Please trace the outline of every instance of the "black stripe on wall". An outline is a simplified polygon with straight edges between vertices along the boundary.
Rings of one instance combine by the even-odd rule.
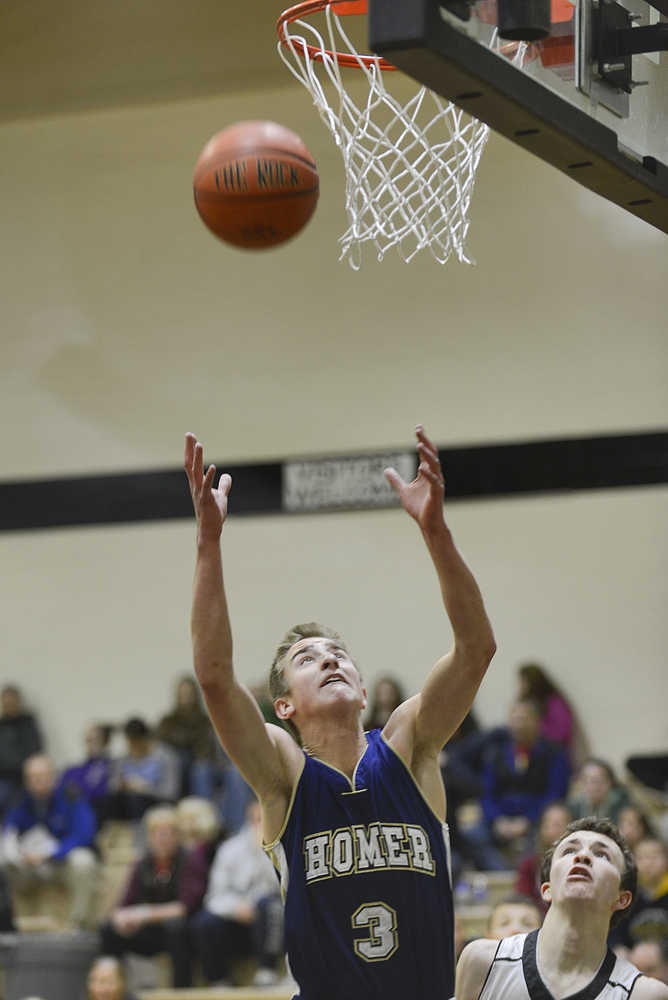
[[[447,500],[453,500],[668,484],[668,431],[646,433],[445,448],[439,451],[446,477]],[[193,517],[191,503],[184,472],[180,468],[160,471],[41,480],[26,480],[0,483],[0,531],[10,531],[148,521]],[[283,461],[237,465],[216,462],[217,468],[231,473],[234,481],[229,514],[281,514]]]

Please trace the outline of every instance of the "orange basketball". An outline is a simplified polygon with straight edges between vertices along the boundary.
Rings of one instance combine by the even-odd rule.
[[[282,243],[297,234],[306,224],[315,210],[319,192],[319,177],[313,156],[300,138],[282,125],[268,121],[244,121],[232,125],[212,137],[202,151],[195,166],[193,183],[196,208],[205,225],[220,239],[237,247],[256,249],[271,247]]]

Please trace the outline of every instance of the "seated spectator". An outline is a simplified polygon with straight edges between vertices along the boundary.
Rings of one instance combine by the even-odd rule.
[[[223,833],[218,812],[212,803],[205,799],[194,796],[189,796],[180,800],[176,806],[176,818],[180,842],[187,851],[197,851],[201,853],[208,872],[217,849],[221,842]]]
[[[255,985],[269,985],[278,979],[277,967],[283,952],[283,909],[276,873],[261,845],[261,814],[258,802],[254,800],[247,806],[247,822],[241,830],[218,848],[211,870],[203,908],[191,921],[191,934],[194,948],[201,961],[204,976],[210,984],[223,985],[229,981],[231,963],[237,958],[252,955],[257,959],[258,967],[255,977]]]
[[[543,920],[543,910],[537,906],[533,900],[518,894],[507,896],[493,906],[488,922],[486,937],[495,940],[501,940],[516,934],[527,933],[540,927]]]
[[[459,813],[463,806],[472,801],[478,801],[483,792],[482,769],[482,762],[485,749],[498,730],[481,730],[473,712],[470,711],[450,739],[439,755],[439,765],[447,793],[448,805],[448,821],[452,858],[453,878],[456,883],[463,868],[468,865],[475,865],[475,859],[467,854],[467,842],[460,834]]]
[[[542,858],[545,852],[552,844],[563,836],[572,818],[570,812],[565,804],[561,802],[554,802],[545,807],[540,817],[536,839],[536,850],[519,863],[515,885],[515,892],[533,901],[543,915],[548,910],[548,905],[543,898],[540,891],[541,880],[540,873]]]
[[[236,833],[244,823],[246,807],[253,793],[220,745],[208,715],[202,705],[198,686],[193,677],[185,676],[178,681],[174,708],[158,724],[156,735],[179,759],[180,773],[178,797],[194,796],[216,802],[226,834]]]
[[[28,894],[49,882],[66,883],[71,893],[70,920],[75,927],[90,927],[97,874],[97,858],[92,848],[97,828],[94,812],[83,796],[55,787],[55,772],[49,759],[43,755],[33,755],[24,763],[24,793],[22,799],[5,817],[1,846],[7,874],[13,890]]]
[[[637,845],[642,839],[654,837],[654,833],[646,815],[635,804],[630,804],[620,809],[618,817],[618,826],[621,833],[629,847],[634,852]]]
[[[191,960],[186,920],[200,908],[205,891],[207,873],[200,855],[188,852],[180,845],[175,809],[165,806],[151,808],[145,815],[148,849],[133,866],[127,886],[119,905],[112,910],[110,917],[100,928],[102,953],[117,957],[130,953],[151,956],[166,952],[170,955],[172,966],[172,985],[177,988],[191,985]]]
[[[630,962],[634,965],[645,975],[656,979],[668,986],[668,940],[657,941],[649,939],[639,941],[631,950],[628,957]]]
[[[405,701],[406,697],[404,690],[400,682],[394,677],[388,675],[378,678],[374,683],[369,702],[369,709],[363,724],[366,732],[376,728],[383,728],[394,710]]]
[[[518,668],[518,692],[520,698],[531,698],[539,705],[541,716],[541,737],[563,748],[572,760],[574,731],[574,711],[566,698],[549,676],[543,667],[535,662],[521,664]]]
[[[650,837],[638,842],[635,851],[635,857],[638,870],[638,879],[641,890],[641,905],[635,913],[631,915],[629,926],[629,936],[633,944],[642,939],[650,939],[668,941],[668,851],[665,844],[658,837]]]
[[[638,871],[639,890],[631,905],[623,918],[610,934],[608,943],[616,952],[624,957],[628,957],[629,950],[642,940],[668,940],[668,851],[660,838],[650,837],[642,840],[636,845],[634,855]]]
[[[575,784],[575,793],[569,797],[567,804],[575,820],[590,816],[610,819],[617,825],[620,811],[631,803],[628,790],[618,782],[612,768],[605,760],[590,758],[583,763],[578,773]]]
[[[0,819],[14,799],[22,791],[23,765],[28,758],[42,750],[43,746],[41,735],[34,715],[24,708],[20,691],[15,685],[5,685],[0,693]]]
[[[539,706],[532,699],[519,699],[511,708],[508,727],[500,731],[485,749],[483,772],[482,819],[477,825],[464,831],[462,835],[477,867],[484,870],[506,870],[514,867],[519,857],[529,849],[535,826],[544,807],[550,802],[564,798],[568,784],[570,769],[566,753],[540,736],[541,719]]]
[[[216,736],[210,719],[202,704],[198,687],[193,677],[184,675],[177,683],[174,704],[170,712],[161,718],[155,732],[156,737],[165,744],[171,747],[178,756],[181,763],[181,782],[178,796],[200,795],[203,789],[198,779],[203,771],[205,772],[214,767]]]
[[[86,985],[87,991],[86,1000],[137,1000],[134,996],[127,992],[122,968],[118,959],[111,956],[99,956],[93,963],[88,973]]]
[[[99,828],[106,818],[108,805],[107,801],[111,768],[111,759],[108,753],[108,747],[112,731],[112,726],[92,722],[86,729],[84,733],[85,757],[83,761],[67,768],[61,776],[60,787],[74,789],[84,796],[95,811]]]
[[[111,818],[125,820],[139,820],[148,809],[160,803],[174,803],[178,797],[180,782],[180,771],[179,762],[173,751],[161,743],[152,739],[149,728],[143,719],[135,717],[128,720],[123,729],[127,745],[127,754],[112,761],[109,783],[109,814]]]

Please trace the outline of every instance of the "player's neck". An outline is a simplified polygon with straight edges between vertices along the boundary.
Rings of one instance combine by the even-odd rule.
[[[366,749],[367,743],[358,715],[349,725],[332,725],[331,721],[321,724],[314,724],[307,733],[302,734],[304,748],[308,754],[342,772],[351,780],[356,766]]]
[[[537,958],[541,975],[556,1000],[576,991],[591,981],[604,958],[607,951],[608,916],[602,914],[600,920],[583,906],[573,907],[567,912],[553,905],[548,912],[538,937]],[[555,992],[555,983],[559,988]]]

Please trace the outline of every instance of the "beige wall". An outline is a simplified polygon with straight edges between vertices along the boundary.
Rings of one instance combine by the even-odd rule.
[[[359,274],[337,262],[337,235],[343,231],[343,178],[339,156],[304,92],[288,85],[282,90],[6,124],[0,128],[2,364],[0,400],[2,478],[11,479],[177,466],[186,429],[201,434],[213,458],[236,460],[407,445],[419,419],[442,445],[651,429],[665,425],[667,361],[664,308],[667,238],[494,136],[485,152],[473,204],[470,246],[478,267],[367,257]],[[477,703],[484,722],[501,721],[513,690],[515,664],[526,655],[543,659],[578,704],[597,751],[619,764],[627,752],[666,744],[664,618],[666,591],[665,488],[456,504],[450,514],[456,534],[484,589],[500,648]],[[98,714],[122,720],[137,709],[153,720],[168,706],[173,678],[189,666],[188,611],[192,563],[192,524],[178,522],[0,536],[3,678],[19,681],[44,720],[51,747],[60,762],[78,754],[83,725]],[[413,526],[397,511],[302,518],[230,519],[227,552],[240,675],[251,681],[261,676],[277,637],[296,618],[323,617],[347,634],[369,680],[388,669],[401,673],[412,691],[449,638],[432,573]],[[204,230],[191,203],[191,169],[206,138],[234,120],[273,117],[299,132],[313,151],[321,172],[321,200],[313,221],[298,239],[278,251],[245,254],[225,247]]]

